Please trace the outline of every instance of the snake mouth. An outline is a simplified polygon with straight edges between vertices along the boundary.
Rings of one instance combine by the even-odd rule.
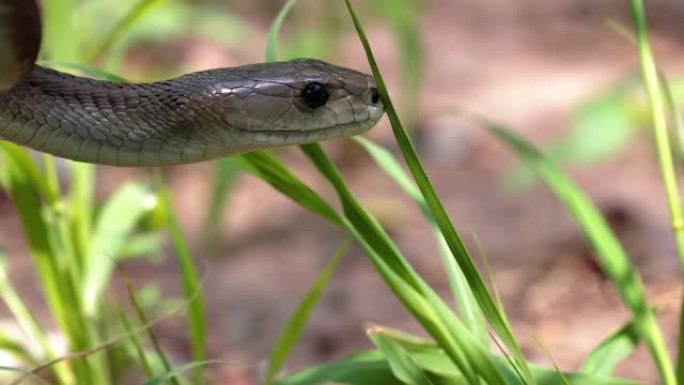
[[[250,134],[246,137],[251,143],[255,145],[274,146],[288,144],[301,144],[321,141],[339,137],[348,137],[361,134],[369,130],[375,124],[376,120],[368,120],[360,122],[356,122],[345,124],[325,127],[309,130],[249,130],[238,128],[241,133]]]
[[[365,119],[341,124],[336,124],[322,127],[306,129],[294,127],[290,129],[283,129],[259,128],[251,127],[249,129],[239,125],[233,126],[242,134],[244,134],[244,140],[253,145],[267,147],[280,145],[308,143],[327,140],[338,137],[348,137],[361,134],[367,131],[374,126],[384,113],[384,108],[376,106],[371,107],[368,114]]]

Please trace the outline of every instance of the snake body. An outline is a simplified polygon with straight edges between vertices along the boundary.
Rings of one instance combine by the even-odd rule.
[[[143,84],[115,83],[76,76],[34,65],[40,40],[40,21],[34,1],[0,0],[0,138],[62,157],[84,162],[122,166],[162,166],[203,161],[271,147],[308,143],[359,134],[371,128],[384,112],[373,77],[359,72],[312,59],[302,59],[286,62],[256,64],[191,73],[171,80]]]

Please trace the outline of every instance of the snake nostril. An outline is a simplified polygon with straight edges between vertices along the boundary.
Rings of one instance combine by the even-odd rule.
[[[371,101],[373,104],[377,104],[378,103],[380,99],[380,95],[377,89],[378,88],[372,88],[371,91]]]

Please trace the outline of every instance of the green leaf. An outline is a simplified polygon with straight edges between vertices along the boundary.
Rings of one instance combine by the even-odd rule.
[[[369,337],[374,343],[383,353],[387,360],[394,375],[407,385],[435,385],[423,370],[417,364],[405,349],[391,337],[384,333],[380,326],[368,328],[367,333]]]
[[[345,240],[337,247],[332,256],[319,275],[292,315],[279,335],[271,351],[268,364],[265,373],[265,384],[271,384],[283,366],[287,358],[294,347],[309,320],[311,314],[324,290],[327,286],[338,266],[343,256],[347,253],[349,246],[349,240]]]
[[[592,351],[582,365],[580,370],[584,373],[598,375],[610,375],[613,371],[616,365],[622,360],[627,357],[636,349],[641,338],[634,322],[631,321],[610,335],[598,344]]]
[[[84,281],[85,303],[86,314],[93,316],[98,311],[100,298],[103,291],[108,285],[113,268],[123,248],[131,235],[146,213],[150,211],[156,203],[156,198],[151,192],[150,186],[140,183],[132,182],[122,187],[105,203],[99,216],[89,243],[90,247],[87,255]],[[121,215],[124,211],[127,215]]]

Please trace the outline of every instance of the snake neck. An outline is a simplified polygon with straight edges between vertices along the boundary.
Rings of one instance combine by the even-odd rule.
[[[215,122],[217,126],[221,117],[210,108],[197,109],[205,104],[191,99],[206,97],[206,85],[201,80],[180,78],[175,80],[143,84],[121,84],[83,78],[36,66],[27,78],[11,91],[0,96],[0,137],[45,152],[79,161],[122,166],[158,166],[192,162],[220,156],[225,150],[220,144],[217,131],[206,129]],[[202,124],[193,121],[200,114]]]

